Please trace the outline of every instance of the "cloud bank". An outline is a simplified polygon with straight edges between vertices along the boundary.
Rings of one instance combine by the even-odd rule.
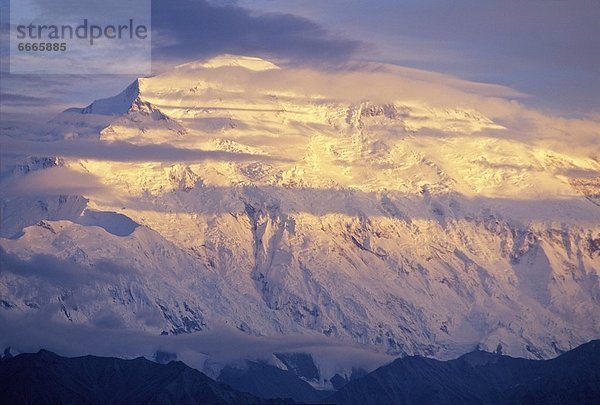
[[[287,60],[295,64],[315,64],[334,63],[347,60],[363,47],[360,41],[336,37],[325,28],[308,19],[289,14],[279,13],[257,14],[246,8],[233,5],[218,6],[202,0],[180,0],[176,2],[170,1],[154,1],[152,5],[153,34],[156,39],[153,48],[153,56],[160,62],[187,61],[224,53],[242,54]]]
[[[244,161],[261,160],[273,160],[269,157],[244,153],[235,153],[223,151],[208,151],[195,149],[179,148],[166,144],[137,145],[121,141],[106,142],[94,140],[73,140],[42,142],[26,141],[5,137],[0,139],[0,145],[5,155],[12,154],[34,156],[58,156],[83,159],[104,160],[118,162],[194,162],[212,160]]]

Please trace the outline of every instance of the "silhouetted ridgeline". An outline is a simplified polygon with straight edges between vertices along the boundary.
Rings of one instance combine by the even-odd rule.
[[[594,340],[551,360],[529,360],[478,351],[472,352],[450,361],[441,361],[415,356],[401,358],[343,386],[339,391],[321,401],[325,403],[352,404],[550,404],[600,404],[600,340]],[[5,357],[0,363],[0,403],[12,404],[33,403],[121,403],[125,404],[158,403],[248,404],[263,403],[293,403],[292,399],[269,400],[235,390],[227,385],[219,383],[180,362],[173,362],[163,365],[141,358],[130,360],[89,356],[68,359],[43,350],[35,354],[22,354],[15,357]],[[267,397],[271,391],[288,398],[302,396],[310,402],[319,401],[319,392],[312,392],[309,385],[303,386],[286,376],[279,376],[277,390],[273,390],[271,378],[277,373],[256,363],[245,372],[227,376],[239,386],[256,387],[252,391],[261,391]],[[297,392],[285,393],[285,387]]]
[[[207,404],[231,404],[288,403],[292,401],[266,401],[249,394],[237,391],[224,384],[218,383],[202,373],[187,366],[183,363],[173,361],[165,365],[160,364],[141,358],[126,360],[114,358],[89,356],[73,358],[65,358],[48,351],[42,350],[35,354],[23,354],[0,361],[0,404],[38,404],[42,403],[81,404],[141,404],[145,403],[166,404],[198,403]]]
[[[457,359],[444,362],[416,356],[399,359],[370,373],[364,377],[349,383],[326,400],[331,403],[350,404],[485,404],[600,404],[600,340],[594,340],[551,360],[527,360],[478,351],[466,354]]]

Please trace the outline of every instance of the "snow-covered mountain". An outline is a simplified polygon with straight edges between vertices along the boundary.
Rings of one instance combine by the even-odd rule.
[[[225,55],[206,62],[188,63],[156,77],[138,79],[118,96],[96,101],[82,109],[69,109],[50,122],[45,144],[68,151],[59,158],[29,158],[14,165],[2,178],[3,190],[23,190],[23,181],[34,193],[3,193],[0,288],[2,317],[13,323],[28,319],[150,335],[209,334],[225,325],[258,340],[288,335],[368,348],[390,355],[417,354],[445,358],[479,348],[522,357],[549,358],[600,335],[600,170],[597,122],[549,117],[506,98],[506,89],[383,65],[361,64],[340,72],[282,68],[262,59]],[[35,185],[57,182],[68,171],[73,178],[95,179],[97,188],[35,193]],[[6,333],[3,343],[15,346],[16,334]],[[76,147],[87,148],[79,157]]]

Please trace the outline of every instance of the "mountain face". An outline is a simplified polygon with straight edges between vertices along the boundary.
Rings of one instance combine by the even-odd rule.
[[[217,383],[199,371],[190,368],[180,362],[172,362],[166,365],[158,364],[142,358],[127,360],[89,356],[74,358],[65,358],[48,351],[43,350],[35,354],[23,354],[0,361],[0,398],[3,403],[21,404],[30,403],[62,403],[115,404],[172,403],[234,404],[285,403],[284,401],[267,401],[242,392],[236,391],[225,385]]]
[[[552,360],[538,361],[520,359],[484,352],[471,352],[455,360],[445,362],[419,357],[406,357],[382,367],[360,379],[349,383],[338,392],[325,400],[326,403],[353,404],[379,404],[383,403],[406,404],[446,404],[450,403],[471,404],[585,404],[600,403],[600,341],[596,340],[581,346]]]
[[[138,79],[118,96],[96,101],[84,109],[69,109],[50,122],[42,143],[62,157],[28,157],[14,162],[2,176],[2,189],[22,190],[27,183],[29,192],[2,196],[0,311],[7,332],[1,342],[17,348],[26,324],[31,326],[30,345],[43,345],[48,332],[69,328],[154,337],[174,347],[225,328],[236,330],[252,342],[296,336],[288,350],[312,352],[305,339],[397,356],[415,354],[447,358],[478,348],[524,357],[548,359],[600,335],[600,167],[596,123],[548,117],[495,94],[497,88],[431,76],[419,77],[413,72],[389,66],[363,65],[339,72],[281,68],[258,58],[223,56],[207,62],[190,63],[155,77]],[[344,370],[327,366],[313,350],[318,367],[329,370],[320,379],[351,373],[350,363]],[[64,191],[47,187],[63,179],[86,179]],[[283,369],[288,367],[278,359],[269,359]]]

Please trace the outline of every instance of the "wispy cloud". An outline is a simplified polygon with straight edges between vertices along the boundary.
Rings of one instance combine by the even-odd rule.
[[[83,284],[88,284],[98,282],[113,283],[119,275],[130,274],[132,270],[119,267],[116,263],[105,261],[98,263],[94,272],[87,271],[79,264],[71,260],[63,260],[52,255],[40,254],[34,255],[25,261],[16,255],[6,251],[0,246],[0,255],[2,258],[0,261],[2,272],[9,272],[22,277],[39,279],[44,283],[56,287],[75,288],[79,287]]]
[[[265,11],[289,12],[306,17],[353,38],[359,38],[373,45],[373,52],[370,57],[382,61],[452,74],[471,80],[505,84],[533,95],[527,104],[551,109],[564,115],[582,115],[587,112],[600,109],[600,74],[600,39],[598,23],[600,16],[600,5],[597,0],[549,1],[531,1],[509,0],[498,2],[484,2],[476,0],[460,0],[449,2],[433,0],[380,0],[375,3],[367,0],[332,0],[317,2],[254,0],[239,0],[239,4]]]
[[[47,105],[52,99],[48,97],[42,97],[26,95],[22,94],[4,93],[0,93],[0,98],[4,105],[25,106],[38,106]]]
[[[62,195],[77,195],[94,193],[95,194],[101,193],[105,188],[96,176],[82,172],[78,172],[67,167],[61,167],[59,166],[30,173],[25,176],[12,177],[2,185],[2,195],[11,198],[27,196]]]
[[[229,327],[217,325],[210,331],[191,334],[162,336],[122,328],[119,316],[113,313],[100,311],[92,324],[74,324],[52,321],[44,310],[34,314],[14,318],[0,314],[0,328],[7,332],[0,337],[0,345],[24,352],[35,352],[43,348],[51,350],[65,356],[93,355],[127,357],[143,356],[153,359],[157,351],[169,352],[192,367],[196,368],[216,377],[222,365],[239,362],[245,359],[255,359],[270,360],[273,353],[290,352],[298,352],[309,353],[316,359],[322,374],[326,376],[356,367],[360,367],[369,370],[392,361],[393,357],[361,345],[337,341],[323,336],[302,336],[298,335],[276,336],[250,336]],[[120,342],[116,347],[114,342]]]
[[[0,144],[4,154],[20,154],[34,156],[60,156],[73,158],[102,160],[120,162],[194,162],[210,160],[248,161],[257,160],[273,160],[268,156],[256,155],[245,153],[235,153],[223,151],[209,151],[194,149],[179,148],[166,144],[138,145],[121,141],[107,142],[92,140],[75,140],[44,142],[32,142],[5,137],[0,139]]]

